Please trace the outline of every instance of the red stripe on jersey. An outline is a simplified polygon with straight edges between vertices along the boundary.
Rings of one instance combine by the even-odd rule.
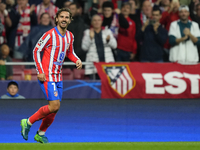
[[[74,40],[73,35],[70,31],[69,33],[70,33],[71,42],[70,40],[70,45],[68,53],[68,56],[67,56],[72,62],[77,63],[75,62],[79,59],[74,52],[73,43]]]

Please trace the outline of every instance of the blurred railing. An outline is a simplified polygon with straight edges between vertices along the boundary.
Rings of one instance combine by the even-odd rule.
[[[35,66],[35,62],[5,62],[5,65],[12,65],[15,69],[16,67],[14,66]],[[75,66],[75,63],[71,62],[64,62],[63,65],[66,66]],[[93,63],[91,62],[82,62],[82,64],[83,66],[88,65],[93,65]],[[16,69],[13,70],[15,75],[15,71],[17,70],[17,72],[20,72],[20,70]],[[93,80],[97,79],[95,77],[95,74],[93,74],[93,78],[92,76]],[[24,70],[29,70],[29,68],[24,68]],[[84,71],[84,70],[85,69],[81,70]],[[25,79],[26,81],[26,76]],[[69,68],[68,70],[70,70]]]
[[[35,63],[33,62],[6,62],[5,65],[26,65],[24,66],[29,65],[35,65]],[[64,62],[63,66],[64,65],[76,65],[72,62]],[[83,65],[93,65],[93,63],[91,62],[82,62]]]

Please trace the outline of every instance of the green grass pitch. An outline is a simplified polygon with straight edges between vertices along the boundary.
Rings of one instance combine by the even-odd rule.
[[[50,143],[46,144],[34,143],[0,143],[0,150],[200,150],[200,142],[102,142],[98,143]]]

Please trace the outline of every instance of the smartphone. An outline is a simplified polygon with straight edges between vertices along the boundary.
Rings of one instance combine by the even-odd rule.
[[[150,19],[149,22],[150,25],[154,25],[156,21],[152,19]]]

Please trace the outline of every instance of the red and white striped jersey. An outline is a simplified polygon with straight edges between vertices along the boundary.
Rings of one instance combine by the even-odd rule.
[[[30,5],[28,3],[24,11],[21,12],[21,16],[18,24],[15,40],[15,46],[19,47],[25,40],[28,35],[29,35],[31,27],[30,9]],[[17,10],[19,6],[17,4],[16,9]]]
[[[63,81],[62,80],[62,65],[66,56],[73,62],[75,63],[79,59],[74,52],[73,43],[74,39],[73,34],[69,31],[67,30],[64,36],[61,35],[56,26],[50,30],[43,34],[44,35],[40,38],[33,51],[33,56],[38,74],[45,73],[46,79],[46,81],[55,82]],[[42,62],[40,52],[44,51],[42,59]]]

